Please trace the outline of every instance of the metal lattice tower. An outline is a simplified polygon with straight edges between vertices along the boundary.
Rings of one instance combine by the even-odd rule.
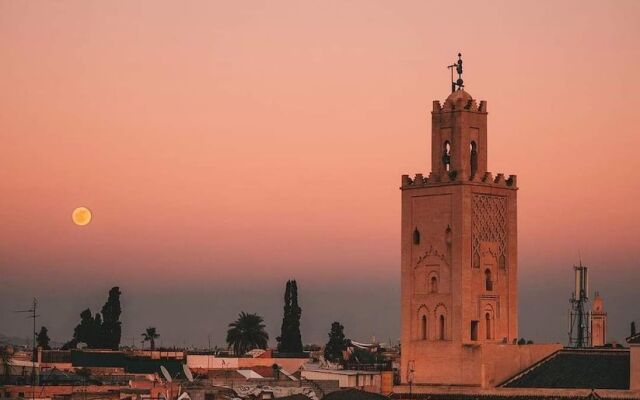
[[[588,306],[588,268],[580,262],[579,266],[574,266],[575,282],[575,289],[570,300],[569,321],[569,347],[581,348],[590,347],[591,341],[589,326],[590,326]]]

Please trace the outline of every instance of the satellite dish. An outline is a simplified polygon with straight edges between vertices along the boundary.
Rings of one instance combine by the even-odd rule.
[[[182,364],[183,368],[184,374],[187,379],[189,382],[193,382],[194,380],[193,376],[189,368],[186,364]],[[181,400],[180,398],[179,400]]]
[[[160,369],[163,376],[169,383],[172,382],[172,378],[170,374],[167,369],[163,366],[160,366]]]

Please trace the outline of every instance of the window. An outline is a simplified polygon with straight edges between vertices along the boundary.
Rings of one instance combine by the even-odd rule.
[[[451,146],[449,141],[445,141],[443,151],[443,159],[442,157],[444,167],[446,171],[450,171],[451,155]]]
[[[492,291],[493,289],[493,284],[491,276],[491,271],[488,267],[485,271],[485,287],[486,291]]]
[[[471,321],[471,340],[473,341],[477,341],[478,339],[478,331],[479,321]]]
[[[416,228],[413,233],[413,241],[414,245],[416,245],[420,244],[420,233],[416,226]]]
[[[471,141],[470,146],[470,169],[472,178],[475,175],[477,171],[478,162],[477,157],[477,146],[475,142],[476,141]]]
[[[422,340],[426,340],[427,338],[427,319],[426,315],[423,315],[421,319],[421,338]]]
[[[437,293],[438,291],[438,281],[436,276],[432,276],[430,280],[430,292],[433,293]]]
[[[440,315],[439,320],[439,331],[438,338],[441,340],[445,340],[445,317],[444,315]]]

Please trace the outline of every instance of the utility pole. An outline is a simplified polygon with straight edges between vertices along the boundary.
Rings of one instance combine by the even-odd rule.
[[[207,378],[209,375],[210,366],[211,346],[211,337],[212,336],[208,335],[208,342],[207,361]]]

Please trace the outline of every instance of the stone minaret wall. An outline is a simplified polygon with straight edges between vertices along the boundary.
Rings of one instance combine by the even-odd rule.
[[[484,344],[512,343],[518,336],[517,312],[517,178],[513,175],[498,174],[494,177],[487,169],[487,102],[478,103],[467,93],[460,89],[450,95],[442,107],[436,100],[432,114],[432,172],[427,176],[418,173],[413,179],[406,175],[402,177],[401,280],[402,302],[402,382],[437,384],[465,384],[482,381],[481,358],[475,348]]]
[[[603,300],[596,291],[594,300],[592,304],[591,317],[591,338],[592,346],[596,347],[605,345],[607,339],[606,335],[607,327],[607,314],[604,310]]]

